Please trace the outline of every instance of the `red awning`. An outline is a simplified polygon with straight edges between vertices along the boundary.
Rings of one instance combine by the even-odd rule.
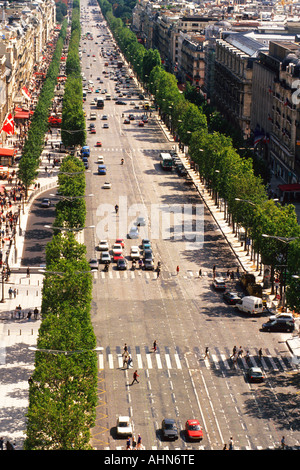
[[[278,189],[283,192],[300,192],[300,185],[299,183],[296,183],[292,184],[288,184],[278,185]]]
[[[0,156],[13,156],[17,153],[17,149],[4,148],[0,148]]]
[[[18,112],[14,115],[14,119],[28,119],[29,117],[29,112],[20,111]]]

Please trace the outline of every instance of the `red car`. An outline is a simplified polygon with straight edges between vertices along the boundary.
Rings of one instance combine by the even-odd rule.
[[[116,239],[115,243],[118,244],[120,244],[122,247],[123,249],[125,245],[124,244],[124,239],[120,238],[119,238],[117,239]]]
[[[140,121],[138,125],[140,126],[138,127],[144,127],[144,122],[142,121]]]
[[[102,143],[99,141],[97,141],[96,146],[97,147],[102,147]]]
[[[96,129],[94,128],[93,127],[90,131],[91,134],[96,134]]]
[[[191,419],[186,421],[185,427],[188,439],[191,440],[202,440],[203,438],[203,432],[200,424],[198,420],[196,419]]]

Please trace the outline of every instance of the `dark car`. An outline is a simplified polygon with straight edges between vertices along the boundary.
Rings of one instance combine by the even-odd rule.
[[[227,303],[231,305],[236,305],[241,299],[237,293],[235,292],[230,292],[228,291],[223,293],[223,298],[226,302]]]
[[[154,268],[154,264],[153,259],[145,259],[144,262],[144,269],[147,270],[152,270],[153,272]]]
[[[167,419],[167,418],[162,421],[162,430],[163,438],[166,439],[174,440],[178,439],[178,430],[174,419]]]
[[[115,104],[120,105],[126,105],[126,102],[125,102],[121,100],[117,100],[116,99]]]
[[[117,261],[117,269],[120,270],[126,270],[127,268],[127,263],[125,259],[123,258],[119,258]]]
[[[151,260],[149,259],[153,260],[153,253],[151,249],[145,249],[143,253],[143,256],[144,260]]]
[[[277,318],[278,319],[270,320],[262,325],[262,330],[265,331],[269,331],[277,332],[275,331],[282,332],[291,332],[293,331],[295,326],[293,321],[285,319],[281,319]]]

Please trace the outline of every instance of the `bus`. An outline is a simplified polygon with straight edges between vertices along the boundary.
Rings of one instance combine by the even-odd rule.
[[[160,153],[160,161],[161,167],[165,170],[172,170],[173,162],[171,155],[168,153]]]
[[[97,108],[99,109],[103,109],[104,107],[104,99],[102,98],[98,98],[97,101]]]

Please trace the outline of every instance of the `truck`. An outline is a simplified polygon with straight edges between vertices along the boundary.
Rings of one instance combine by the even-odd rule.
[[[90,150],[89,146],[83,146],[81,150],[81,157],[89,157],[90,155]]]
[[[240,282],[246,291],[250,296],[254,296],[262,298],[262,294],[263,294],[261,285],[256,283],[256,280],[254,274],[248,273],[243,273],[240,278]]]
[[[170,171],[172,170],[173,162],[172,158],[170,154],[170,153],[169,153],[164,152],[160,153],[160,162],[161,166],[164,170],[168,170]]]
[[[262,299],[260,297],[250,296],[244,296],[236,305],[239,311],[253,315],[254,314],[259,314],[264,312],[265,310]]]
[[[97,108],[99,109],[103,109],[104,107],[104,99],[102,98],[97,98]]]

